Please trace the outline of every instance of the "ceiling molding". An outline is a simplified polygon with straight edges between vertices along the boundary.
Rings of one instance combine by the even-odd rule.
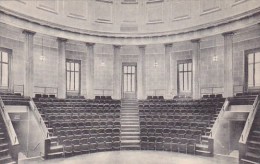
[[[105,44],[128,45],[137,45],[165,43],[177,42],[210,36],[216,35],[227,32],[231,31],[235,31],[241,29],[260,23],[260,8],[226,19],[219,21],[209,23],[204,25],[186,29],[171,31],[167,32],[145,33],[116,33],[100,32],[77,29],[59,25],[55,24],[51,24],[40,20],[36,20],[32,18],[6,10],[0,6],[0,22],[22,29],[31,30],[40,33],[56,37],[61,37],[73,40],[87,42],[101,43]]]

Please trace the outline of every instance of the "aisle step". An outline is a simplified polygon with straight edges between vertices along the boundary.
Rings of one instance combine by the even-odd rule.
[[[121,123],[121,146],[121,150],[140,150],[140,129],[139,116],[138,103],[136,99],[132,100],[122,100],[121,109],[121,113],[120,117]]]

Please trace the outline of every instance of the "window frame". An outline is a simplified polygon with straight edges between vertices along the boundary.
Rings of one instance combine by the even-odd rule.
[[[186,95],[188,96],[192,94],[193,84],[193,66],[192,59],[187,59],[185,60],[178,60],[177,63],[177,91],[178,95]],[[190,88],[188,91],[184,91],[180,89],[180,77],[179,77],[180,75],[178,74],[182,73],[183,84],[185,80],[183,79],[185,78],[184,75],[185,72],[188,73],[192,74],[191,75]],[[184,72],[184,66],[185,64],[189,64],[189,63],[191,64],[191,68],[190,70],[188,69],[185,71]],[[179,65],[182,64],[183,66],[182,71],[179,70]],[[188,75],[187,80],[187,84],[189,84],[188,76],[189,77]]]
[[[125,82],[125,75],[127,80],[126,81],[127,82],[125,86],[125,84],[123,86],[123,91],[126,93],[132,93],[136,92],[136,75],[137,71],[136,73],[137,69],[136,71],[136,65],[123,65],[123,82],[125,83]],[[129,82],[128,78],[130,78],[130,88],[128,88],[128,84],[129,86],[128,82]],[[126,74],[124,70],[124,69],[126,68]],[[130,72],[128,71],[129,69],[130,66]],[[133,71],[134,69],[134,73]],[[134,83],[134,87],[133,85]]]
[[[66,62],[66,69],[65,67],[66,75],[66,92],[69,96],[71,94],[74,95],[80,95],[81,87],[81,60],[73,59],[68,59],[67,57]],[[74,82],[73,91],[71,88],[71,77],[72,77],[71,75],[75,76],[74,77]],[[76,90],[76,73],[78,73],[78,90]],[[79,67],[78,71],[75,70],[76,66],[77,63],[79,66]],[[74,67],[75,68],[71,69],[71,63],[73,63]],[[70,80],[68,81],[68,73],[69,71],[70,76]],[[68,62],[70,65],[70,69],[68,70],[68,64],[67,66]],[[69,89],[68,86],[68,82],[69,82]]]
[[[260,53],[260,48],[256,48],[256,49],[247,50],[245,51],[244,62],[244,67],[245,65],[244,72],[244,91],[251,92],[259,92],[260,90],[260,86],[255,86],[255,63],[256,65],[255,61],[255,57],[256,53]],[[249,73],[248,75],[249,65],[252,64],[253,66],[253,85],[254,85],[253,87],[249,87],[248,84],[248,79]],[[248,64],[248,58],[250,54],[254,54],[253,63]],[[257,63],[259,63],[258,61]]]
[[[12,65],[12,50],[6,48],[0,47],[0,58],[1,58],[0,60],[1,64],[0,65],[1,69],[0,76],[0,90],[10,90],[12,87],[12,83],[11,85],[12,79],[11,81],[12,75],[11,67]],[[8,75],[7,80],[7,86],[2,86],[2,63],[8,64],[7,65],[8,73],[7,77]],[[2,61],[2,52],[8,53],[7,54],[8,61],[7,63],[5,62],[1,62]]]

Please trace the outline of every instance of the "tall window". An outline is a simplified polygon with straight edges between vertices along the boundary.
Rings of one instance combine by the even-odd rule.
[[[80,61],[76,60],[67,59],[66,64],[66,71],[67,91],[70,92],[75,92],[79,93],[80,85]]]
[[[124,85],[124,92],[135,92],[136,84],[135,86],[136,80],[136,66],[123,66]]]
[[[192,84],[192,61],[190,60],[187,60],[183,61],[179,61],[178,64],[178,87],[179,93],[184,93],[191,92]]]
[[[247,84],[248,89],[260,89],[260,51],[256,52],[250,53],[247,55],[246,62],[247,60],[247,69],[246,73],[247,77]]]
[[[9,78],[9,58],[8,53],[0,50],[0,86],[6,88],[8,88]]]

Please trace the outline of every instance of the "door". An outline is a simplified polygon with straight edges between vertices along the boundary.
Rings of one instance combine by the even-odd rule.
[[[178,75],[177,77],[178,79],[177,84],[178,82],[178,95],[192,96],[192,60],[180,60],[182,61],[178,61],[178,67],[177,71]]]
[[[82,61],[78,60],[67,59],[66,62],[66,84],[67,96],[76,96],[80,95],[80,82],[81,68],[81,62]]]
[[[126,99],[131,99],[136,98],[137,88],[137,73],[136,75],[137,69],[137,64],[135,63],[123,63],[122,70],[123,71],[122,74],[123,77],[121,78],[123,79],[122,82],[122,97]]]

